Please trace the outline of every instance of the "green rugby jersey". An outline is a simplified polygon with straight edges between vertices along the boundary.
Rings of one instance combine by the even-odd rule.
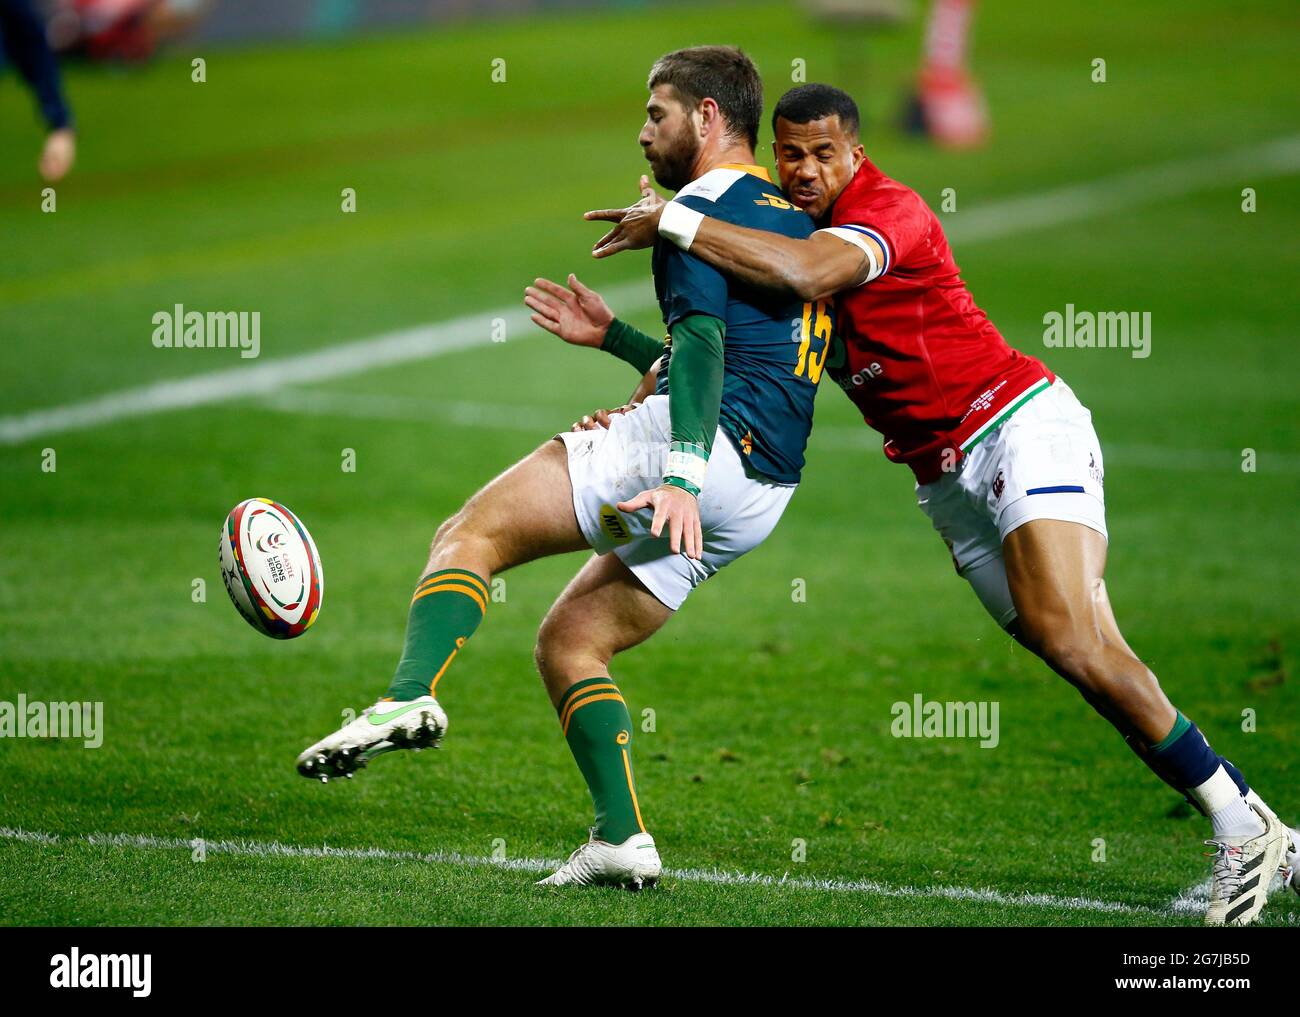
[[[732,281],[700,259],[660,237],[652,255],[657,299],[667,328],[692,314],[709,314],[724,321],[724,374],[719,424],[746,460],[765,477],[782,484],[798,483],[812,422],[814,400],[832,337],[833,315],[829,301],[809,302]],[[764,169],[756,166],[724,165],[705,174],[679,191],[674,200],[715,219],[802,239],[817,229],[812,219],[786,199]],[[670,341],[658,374],[657,394],[667,394]]]

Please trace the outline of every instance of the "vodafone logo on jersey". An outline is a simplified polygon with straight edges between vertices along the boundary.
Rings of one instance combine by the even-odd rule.
[[[860,387],[867,382],[880,377],[885,372],[880,362],[873,362],[853,374],[836,380],[843,390],[848,391]]]

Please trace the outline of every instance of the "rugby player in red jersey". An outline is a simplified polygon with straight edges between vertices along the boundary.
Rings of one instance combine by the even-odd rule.
[[[961,279],[939,220],[916,192],[885,175],[868,160],[858,137],[859,113],[850,95],[826,85],[810,84],[788,91],[773,112],[777,166],[785,195],[824,227],[806,239],[795,239],[734,225],[658,196],[642,177],[642,200],[629,208],[589,212],[586,217],[618,224],[595,245],[596,257],[649,246],[660,236],[743,283],[789,291],[808,301],[834,295],[843,345],[826,367],[872,427],[883,432],[886,457],[913,469],[920,506],[952,552],[957,569],[999,624],[1076,688],[1124,737],[1143,762],[1211,819],[1215,858],[1207,924],[1249,924],[1263,908],[1274,872],[1281,867],[1298,893],[1297,838],[1169,700],[1153,674],[1125,642],[1112,612],[1103,576],[1107,553],[1102,455],[1089,412],[1043,363],[1010,347],[976,303]],[[580,319],[603,300],[576,284],[567,310]]]

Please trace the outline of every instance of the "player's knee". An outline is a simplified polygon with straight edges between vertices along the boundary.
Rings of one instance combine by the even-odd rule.
[[[593,668],[598,670],[609,662],[601,648],[593,644],[577,617],[563,605],[556,605],[544,618],[539,628],[534,650],[534,660],[539,673],[547,683],[558,679],[577,680],[590,676]]]
[[[434,554],[452,542],[453,535],[461,524],[463,510],[449,517],[440,524],[436,531],[430,549]]]
[[[553,607],[544,618],[538,630],[534,650],[534,659],[538,672],[545,681],[549,682],[559,676],[563,668],[562,661],[565,655],[564,650],[566,641],[564,635],[565,624],[562,611]]]
[[[476,559],[485,555],[489,558],[492,572],[498,571],[510,563],[497,560],[501,555],[495,535],[484,528],[481,521],[467,506],[448,518],[438,527],[430,548],[431,561],[449,555],[472,553]]]

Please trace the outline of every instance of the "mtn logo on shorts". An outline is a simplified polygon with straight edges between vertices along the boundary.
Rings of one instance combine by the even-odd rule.
[[[616,543],[625,543],[631,540],[631,534],[619,513],[611,505],[605,504],[600,507],[600,523],[602,531],[612,540]]]
[[[744,455],[748,456],[752,453],[753,445],[753,441],[752,432],[747,431],[741,440],[741,449]]]
[[[1005,488],[1005,479],[1002,470],[999,470],[993,483],[992,487],[992,491],[996,500],[1000,501]]]

